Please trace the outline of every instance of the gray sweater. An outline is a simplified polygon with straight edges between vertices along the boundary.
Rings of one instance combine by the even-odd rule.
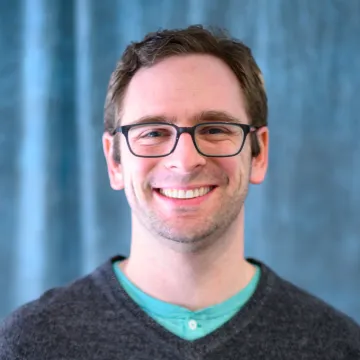
[[[281,278],[267,266],[255,260],[249,260],[261,266],[262,274],[258,287],[251,299],[236,316],[219,329],[204,338],[190,342],[179,338],[167,331],[143,312],[129,297],[121,287],[114,275],[111,262],[120,258],[116,256],[98,268],[91,274],[67,286],[48,291],[41,298],[22,307],[8,317],[0,326],[0,360],[62,360],[113,360],[117,359],[136,360],[177,360],[267,359],[305,360],[360,359],[360,327],[351,319]]]

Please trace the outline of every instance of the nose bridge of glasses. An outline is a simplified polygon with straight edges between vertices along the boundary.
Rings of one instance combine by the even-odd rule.
[[[177,127],[178,135],[179,138],[182,134],[186,134],[186,133],[190,135],[191,137],[194,133],[195,127]]]
[[[206,162],[204,157],[199,150],[197,145],[195,142],[195,127],[180,127],[176,126],[177,133],[175,143],[171,154],[168,158],[168,165],[179,170],[188,172],[195,168],[199,166],[203,166]]]
[[[177,127],[177,142],[179,142],[182,134],[188,134],[190,137],[194,147],[195,147],[196,150],[195,139],[195,127]]]

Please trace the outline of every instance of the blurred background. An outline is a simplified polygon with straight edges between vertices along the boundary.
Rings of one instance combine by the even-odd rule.
[[[264,261],[282,276],[320,297],[347,314],[360,321],[360,88],[360,0],[354,0],[105,0],[0,0],[0,253],[0,320],[20,305],[37,297],[46,289],[64,284],[91,271],[111,256],[117,253],[128,255],[130,234],[130,213],[124,194],[110,190],[101,145],[103,107],[108,79],[118,59],[128,42],[141,39],[146,32],[168,27],[174,28],[199,23],[224,27],[251,47],[264,75],[269,98],[271,146],[269,173],[264,184],[251,188],[246,207],[246,254]]]

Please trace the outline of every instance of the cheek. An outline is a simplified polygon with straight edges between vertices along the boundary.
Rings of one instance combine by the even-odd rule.
[[[220,165],[224,172],[228,178],[229,184],[237,184],[241,181],[242,183],[244,177],[249,177],[250,169],[250,160],[243,156],[234,156],[236,157],[226,158],[222,159]]]
[[[153,159],[149,159],[136,157],[131,154],[127,154],[122,157],[123,161],[123,168],[125,187],[131,189],[137,193],[143,189],[146,189],[149,185],[149,180],[151,172],[154,166]]]
[[[237,157],[228,157],[230,158],[225,158],[219,159],[219,162],[220,166],[228,177],[231,179],[238,171],[240,163],[239,158]]]

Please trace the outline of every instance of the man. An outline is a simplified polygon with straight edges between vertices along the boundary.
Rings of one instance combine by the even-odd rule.
[[[111,77],[105,108],[105,127],[103,145],[111,186],[115,190],[124,190],[132,212],[132,237],[130,257],[117,256],[102,265],[91,274],[67,286],[51,290],[35,301],[19,309],[6,320],[0,330],[0,359],[252,359],[360,359],[360,328],[352,319],[281,278],[262,262],[244,257],[244,203],[250,184],[260,184],[264,179],[268,164],[269,134],[267,126],[267,100],[262,75],[248,48],[243,44],[224,35],[212,33],[198,25],[180,30],[167,30],[149,34],[140,42],[129,45]]]

